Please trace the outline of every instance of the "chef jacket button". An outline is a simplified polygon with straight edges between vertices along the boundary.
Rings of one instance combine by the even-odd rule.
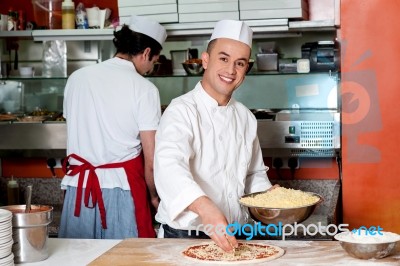
[[[243,137],[239,134],[238,137],[240,139]]]
[[[228,197],[231,198],[232,198],[232,193],[229,193]]]
[[[242,162],[242,166],[244,167],[248,164],[246,162]]]
[[[213,108],[212,111],[214,113],[217,111],[216,108]]]
[[[222,141],[223,137],[222,139],[222,136],[219,136],[219,140]]]

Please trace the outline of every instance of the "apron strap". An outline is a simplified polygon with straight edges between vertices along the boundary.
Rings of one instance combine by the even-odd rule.
[[[98,202],[98,205],[101,218],[102,228],[107,229],[106,220],[106,212],[98,177],[95,171],[96,169],[119,168],[124,168],[130,188],[132,197],[135,207],[135,214],[139,237],[155,237],[155,232],[152,225],[152,220],[147,192],[147,187],[144,178],[144,170],[143,155],[142,152],[139,156],[131,160],[123,162],[105,164],[95,167],[85,159],[75,154],[69,154],[63,163],[63,169],[67,176],[74,176],[79,173],[77,192],[75,204],[74,216],[79,217],[81,208],[82,194],[85,172],[89,171],[86,187],[84,201],[85,207],[94,208]],[[82,163],[80,165],[71,165],[67,166],[70,157]],[[89,207],[89,201],[90,195],[92,198],[92,205]]]

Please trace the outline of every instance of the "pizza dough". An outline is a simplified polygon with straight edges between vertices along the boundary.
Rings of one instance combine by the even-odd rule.
[[[191,260],[195,260],[196,262],[226,264],[244,264],[264,262],[276,259],[280,257],[284,254],[284,250],[279,247],[267,244],[261,243],[253,243],[239,242],[239,245],[235,252],[229,253],[224,251],[213,242],[208,242],[187,247],[182,253],[184,257]]]

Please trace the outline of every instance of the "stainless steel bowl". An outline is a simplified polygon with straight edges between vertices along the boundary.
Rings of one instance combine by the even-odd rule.
[[[183,67],[188,75],[202,75],[204,73],[204,69],[201,63],[192,62],[194,63],[189,62],[190,63],[186,62],[182,63]]]
[[[362,259],[380,259],[389,256],[394,249],[397,243],[400,239],[396,241],[391,239],[389,242],[367,243],[357,243],[344,240],[342,236],[352,232],[343,232],[338,234],[334,238],[339,241],[342,248],[351,256],[355,258]]]
[[[323,201],[323,197],[318,194],[310,192],[306,192],[313,195],[319,197],[319,199],[316,203],[309,205],[299,207],[291,208],[269,208],[249,205],[241,203],[244,206],[248,207],[251,217],[256,221],[258,221],[264,224],[277,224],[280,222],[283,224],[290,224],[299,223],[307,219],[314,211],[317,205]],[[266,192],[258,192],[245,195],[241,198],[249,197],[253,197],[258,194]]]

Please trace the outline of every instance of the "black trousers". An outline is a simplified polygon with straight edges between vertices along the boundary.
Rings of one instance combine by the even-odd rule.
[[[210,237],[208,235],[201,231],[191,230],[192,231],[176,229],[172,228],[166,224],[162,224],[162,226],[164,230],[164,238],[184,238],[203,239],[210,239]]]
[[[191,230],[192,231],[187,230],[183,230],[177,229],[172,228],[166,224],[162,224],[162,226],[164,230],[164,238],[183,238],[202,239],[211,239],[208,235],[201,231]],[[238,239],[246,239],[246,236],[242,235],[236,235],[234,236]]]

